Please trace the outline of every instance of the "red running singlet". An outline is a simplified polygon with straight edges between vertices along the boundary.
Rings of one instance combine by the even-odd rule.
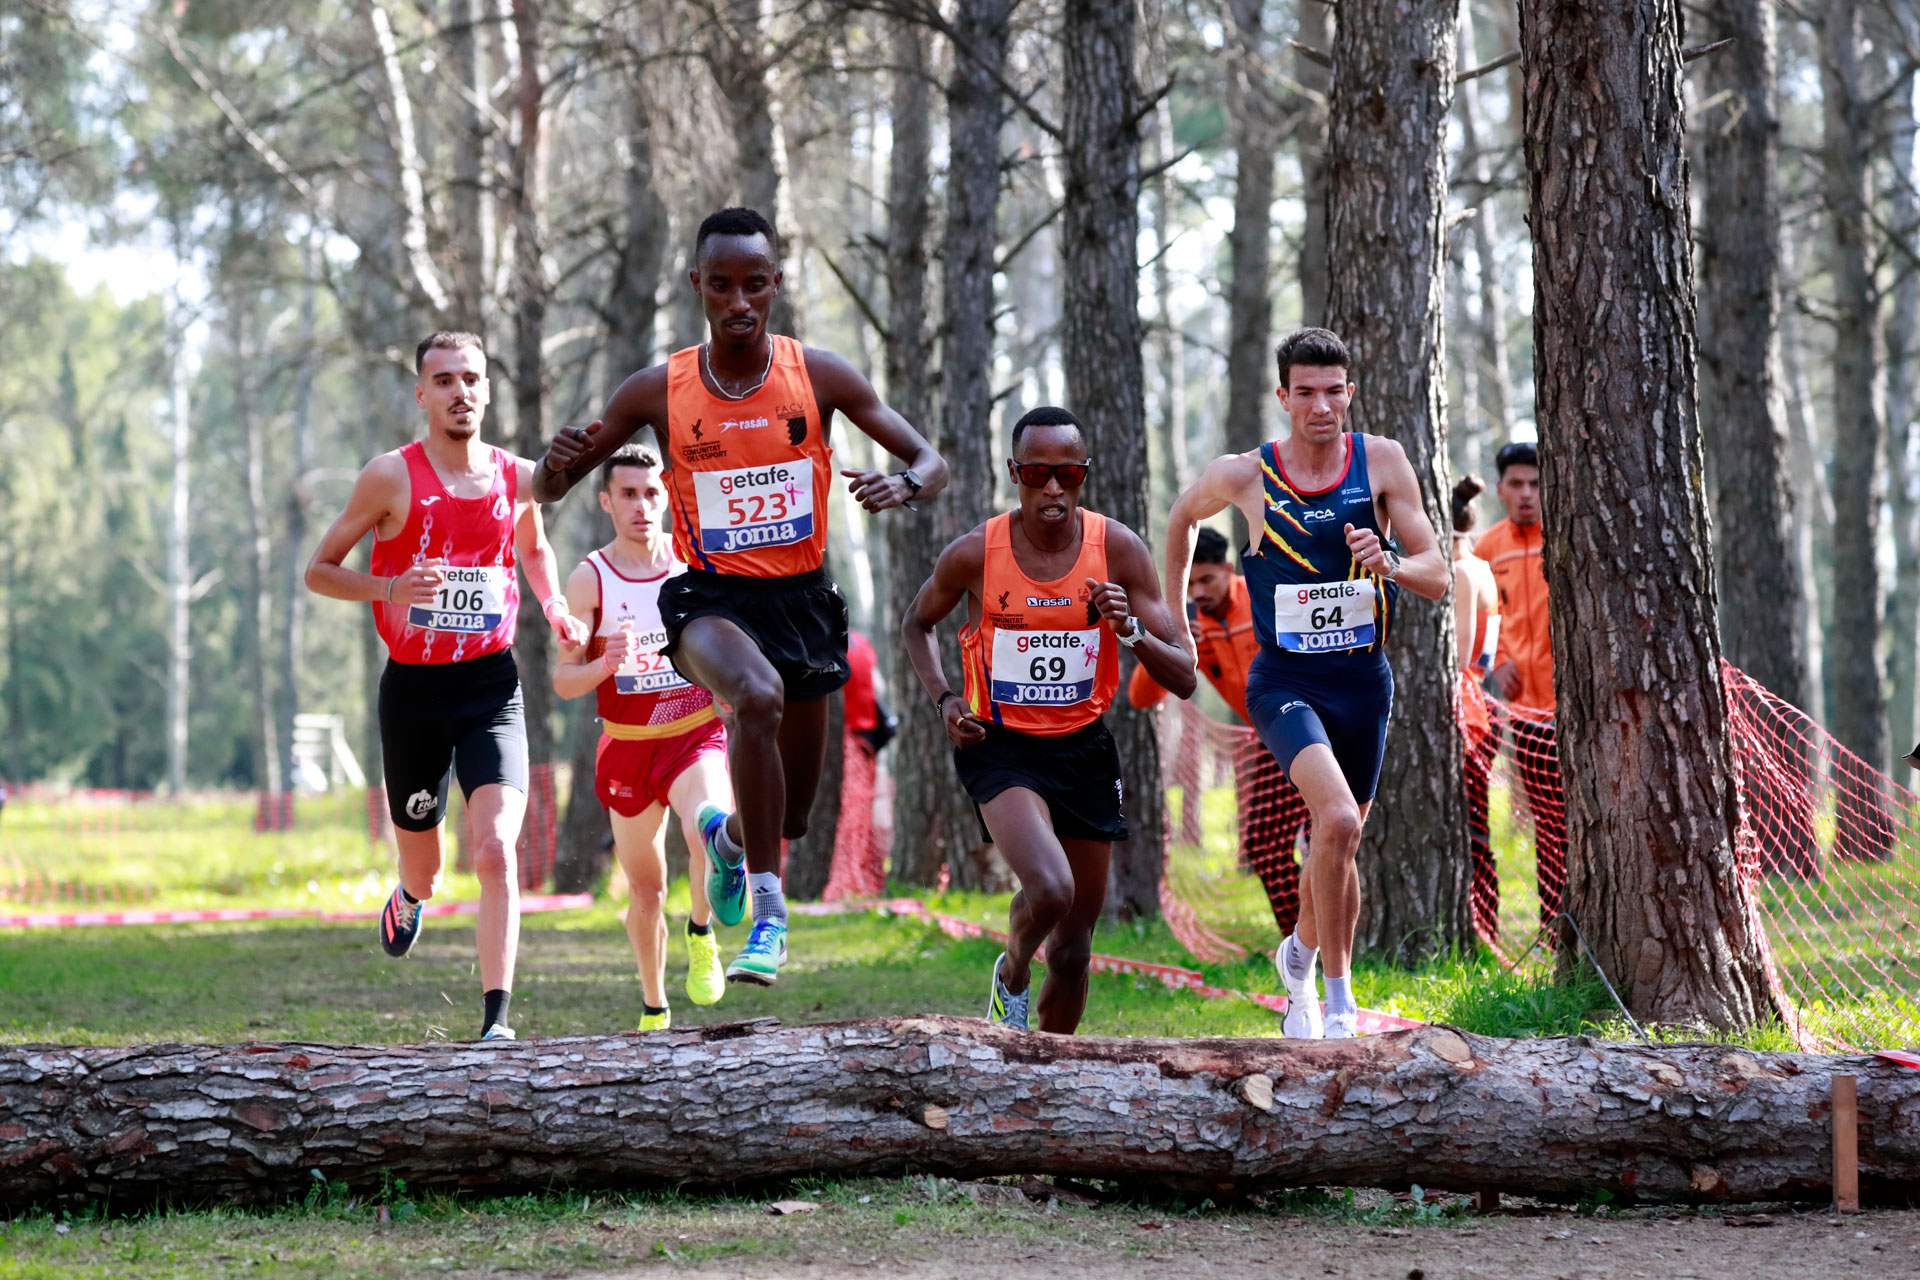
[[[423,442],[414,441],[399,450],[408,470],[410,494],[406,523],[395,537],[374,542],[369,571],[379,577],[396,577],[414,565],[434,558],[443,561],[447,577],[431,605],[373,601],[376,626],[394,662],[417,665],[447,664],[479,658],[510,647],[514,640],[520,591],[515,566],[514,536],[518,473],[516,457],[498,448],[492,449],[496,476],[486,495],[461,499],[448,491],[428,459]]]
[[[1056,580],[1037,583],[1020,568],[1011,545],[1011,514],[996,516],[986,523],[981,621],[964,626],[960,634],[966,704],[981,718],[1040,738],[1065,736],[1097,720],[1110,705],[1118,684],[1117,640],[1092,603],[1085,579],[1107,582],[1106,517],[1082,509],[1082,545],[1072,569]]]
[[[642,740],[679,735],[717,717],[711,693],[686,681],[660,652],[667,639],[657,603],[661,586],[669,578],[686,570],[677,560],[668,570],[646,579],[633,579],[621,573],[598,549],[587,557],[598,578],[600,598],[588,660],[598,660],[605,652],[607,638],[621,631],[623,623],[631,626],[640,651],[630,664],[596,686],[597,705],[607,736],[629,740]]]

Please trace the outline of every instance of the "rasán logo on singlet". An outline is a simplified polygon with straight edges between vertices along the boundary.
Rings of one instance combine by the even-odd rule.
[[[1070,605],[1074,602],[1071,597],[1047,598],[1031,596],[1026,598],[1026,602],[1029,607],[1057,607]]]

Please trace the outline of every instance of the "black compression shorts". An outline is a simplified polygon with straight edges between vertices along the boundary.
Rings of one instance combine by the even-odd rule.
[[[383,761],[390,814],[396,827],[413,832],[436,828],[444,816],[450,777],[456,772],[465,796],[484,785],[503,784],[528,792],[529,767],[523,696],[511,649],[467,661],[443,664],[408,664],[389,661],[380,677],[379,710]]]
[[[963,787],[978,808],[1011,788],[1025,788],[1038,794],[1046,804],[1056,836],[1109,842],[1126,840],[1130,833],[1124,816],[1120,763],[1115,742],[1103,722],[1098,720],[1059,738],[1030,735],[996,725],[985,725],[987,739],[969,748],[954,748],[955,767]],[[981,828],[987,843],[993,842],[982,817]]]
[[[747,634],[782,678],[787,700],[800,701],[824,697],[843,687],[851,676],[848,654],[848,603],[823,569],[789,577],[760,578],[692,569],[668,578],[659,588],[659,609],[668,640],[662,652],[674,659],[685,625],[702,616],[726,617]]]

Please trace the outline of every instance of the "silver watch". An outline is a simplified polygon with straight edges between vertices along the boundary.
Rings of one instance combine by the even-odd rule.
[[[1141,639],[1145,634],[1144,629],[1136,616],[1130,615],[1127,620],[1132,624],[1130,631],[1123,635],[1115,627],[1114,632],[1116,638],[1121,645],[1131,650]]]
[[[1396,578],[1402,563],[1401,557],[1390,548],[1382,547],[1382,553],[1388,562],[1388,570],[1383,576],[1385,580],[1392,581]]]

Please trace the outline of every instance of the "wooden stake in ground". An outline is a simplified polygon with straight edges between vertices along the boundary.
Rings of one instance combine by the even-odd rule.
[[[1834,1206],[1839,1212],[1852,1213],[1859,1211],[1858,1124],[1857,1080],[1852,1074],[1837,1074],[1832,1075],[1831,1088],[1832,1116],[1832,1181]]]
[[[164,1202],[261,1202],[300,1196],[320,1178],[368,1188],[394,1176],[416,1191],[470,1189],[495,1193],[668,1184],[723,1185],[806,1176],[1047,1174],[1145,1181],[1203,1196],[1302,1185],[1375,1185],[1576,1199],[1604,1190],[1625,1202],[1827,1201],[1833,1190],[1828,1105],[1836,1069],[1858,1078],[1861,1191],[1874,1200],[1920,1197],[1920,1075],[1878,1059],[1759,1053],[1718,1045],[1619,1046],[1584,1038],[1501,1041],[1434,1026],[1352,1041],[1118,1039],[1024,1034],[969,1019],[927,1017],[792,1027],[758,1024],[496,1044],[15,1046],[0,1049],[0,1209],[110,1198],[116,1208]]]

